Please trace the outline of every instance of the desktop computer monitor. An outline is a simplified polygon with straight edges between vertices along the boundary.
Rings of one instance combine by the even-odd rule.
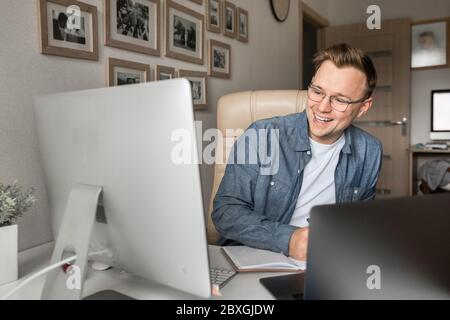
[[[446,140],[450,141],[450,89],[448,90],[436,90],[431,92],[431,125],[430,140]]]
[[[197,158],[193,108],[189,81],[182,79],[49,95],[34,98],[34,107],[40,153],[45,177],[53,230],[56,237],[62,222],[69,195],[74,185],[78,183],[102,187],[102,200],[106,221],[95,222],[90,243],[90,251],[108,248],[114,253],[112,257],[105,255],[93,258],[99,261],[116,267],[136,275],[203,297],[209,297],[211,292],[206,234],[199,170]],[[171,159],[176,142],[171,140],[173,133],[180,129],[186,134],[192,148],[192,164],[177,165]]]

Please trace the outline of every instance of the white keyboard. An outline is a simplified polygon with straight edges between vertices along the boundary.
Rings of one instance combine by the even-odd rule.
[[[210,268],[210,274],[211,284],[214,285],[218,285],[220,289],[221,288],[234,276],[236,275],[236,271],[232,270],[227,270],[214,268]]]

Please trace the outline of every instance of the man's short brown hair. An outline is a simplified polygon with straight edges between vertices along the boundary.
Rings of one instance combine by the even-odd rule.
[[[366,75],[367,83],[367,90],[365,99],[370,98],[376,86],[377,80],[377,74],[373,63],[370,57],[361,50],[351,46],[346,43],[341,43],[322,50],[315,55],[313,62],[315,70],[314,75],[315,75],[322,64],[328,60],[334,63],[338,68],[350,66],[354,67],[362,72]]]

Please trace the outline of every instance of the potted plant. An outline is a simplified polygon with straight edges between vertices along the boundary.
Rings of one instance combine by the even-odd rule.
[[[36,200],[34,196],[34,188],[24,191],[17,181],[14,181],[11,185],[5,185],[0,182],[0,285],[17,280],[18,268],[18,237],[17,220],[27,212],[32,207]]]

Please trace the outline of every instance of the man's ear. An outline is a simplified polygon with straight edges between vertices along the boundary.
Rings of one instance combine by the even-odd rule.
[[[365,100],[360,108],[358,113],[357,118],[359,118],[366,114],[370,108],[371,108],[373,103],[373,99],[371,98],[367,98],[369,99]]]

